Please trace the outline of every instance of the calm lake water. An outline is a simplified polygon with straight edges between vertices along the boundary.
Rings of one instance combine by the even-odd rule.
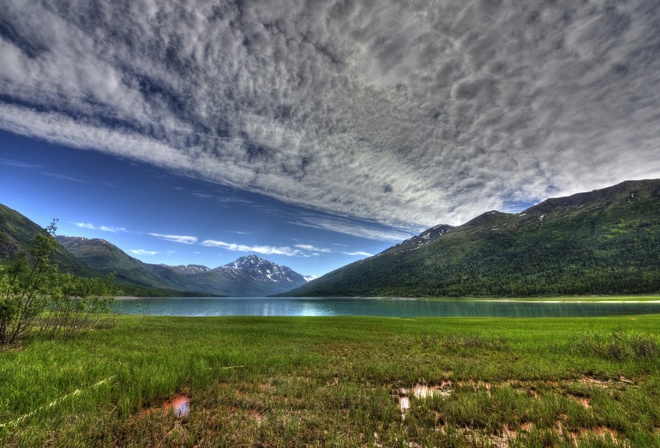
[[[645,302],[637,303],[590,302],[576,303],[487,301],[436,301],[405,299],[345,298],[308,298],[231,297],[227,298],[154,298],[126,299],[118,300],[113,303],[113,309],[120,313],[177,316],[376,316],[399,317],[438,317],[461,316],[492,317],[552,317],[597,316],[660,313],[660,303]]]

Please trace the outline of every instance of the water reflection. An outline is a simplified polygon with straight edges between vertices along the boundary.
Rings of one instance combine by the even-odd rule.
[[[122,313],[135,314],[194,316],[335,316],[340,315],[406,317],[464,316],[483,317],[568,317],[660,313],[660,303],[648,302],[517,302],[495,301],[449,301],[403,300],[360,298],[274,298],[260,297],[250,298],[240,297],[238,298],[162,298],[119,300],[113,304],[114,311]]]

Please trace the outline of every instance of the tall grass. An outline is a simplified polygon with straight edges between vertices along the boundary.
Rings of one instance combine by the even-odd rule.
[[[639,353],[654,353],[648,341],[657,341],[660,316],[618,317],[586,319],[528,319],[256,318],[252,317],[186,318],[119,316],[115,328],[94,330],[81,339],[52,341],[36,339],[23,346],[0,351],[0,446],[412,446],[493,446],[505,440],[509,446],[575,446],[606,446],[626,443],[636,446],[659,445],[660,358]],[[191,415],[182,419],[161,411],[163,402],[181,393],[191,398]],[[420,383],[442,392],[423,399],[412,395],[413,385]],[[628,356],[604,356],[600,346],[619,343]],[[402,413],[399,401],[403,389],[412,405]]]
[[[618,331],[606,335],[595,333],[590,333],[577,340],[575,345],[577,350],[583,354],[588,355],[595,355],[605,359],[609,359],[621,362],[629,359],[648,360],[660,357],[660,339],[656,336],[651,334],[629,333]]]

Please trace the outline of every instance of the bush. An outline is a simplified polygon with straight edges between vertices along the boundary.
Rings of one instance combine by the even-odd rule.
[[[109,279],[103,282],[96,279],[77,278],[67,274],[58,273],[56,267],[51,260],[51,255],[58,245],[54,237],[56,229],[56,220],[36,235],[29,254],[22,252],[18,254],[12,263],[4,267],[0,266],[0,344],[12,344],[31,332],[38,331],[53,337],[60,334],[67,337],[83,333],[93,327],[109,309],[108,303],[111,299]]]

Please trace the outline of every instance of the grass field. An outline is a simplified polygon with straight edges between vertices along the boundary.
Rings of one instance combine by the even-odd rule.
[[[416,300],[452,301],[458,300],[481,301],[509,301],[532,302],[660,302],[660,296],[656,295],[621,295],[617,296],[611,295],[594,295],[592,296],[552,296],[505,298],[491,298],[487,297],[481,298],[476,297],[472,298],[461,298],[461,299],[442,297],[438,298],[421,298]]]
[[[0,446],[19,447],[68,446],[250,446],[273,447],[312,446],[424,447],[435,446],[660,446],[660,315],[604,318],[506,319],[432,318],[416,319],[336,317],[328,318],[180,318],[137,316],[118,316],[114,327],[93,331],[82,339],[64,341],[35,340],[0,352]],[[190,415],[180,418],[162,410],[164,402],[182,394],[190,399]]]

